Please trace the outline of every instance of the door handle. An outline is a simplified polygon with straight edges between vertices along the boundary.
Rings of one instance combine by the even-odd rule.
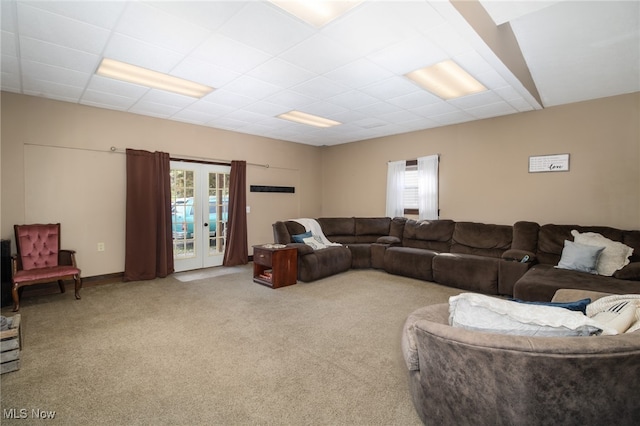
[[[207,227],[208,227],[208,223],[204,223],[204,226]]]

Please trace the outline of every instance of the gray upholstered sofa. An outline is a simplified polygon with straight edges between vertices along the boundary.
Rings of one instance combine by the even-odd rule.
[[[534,222],[520,221],[511,226],[447,220],[419,221],[403,218],[373,218],[346,217],[317,219],[326,237],[331,241],[341,243],[343,247],[329,247],[317,251],[304,244],[294,242],[294,236],[305,232],[304,226],[295,221],[280,221],[273,224],[274,242],[298,247],[298,280],[312,281],[354,268],[378,268],[390,273],[438,283],[480,293],[511,296],[526,300],[551,300],[556,290],[563,288],[573,288],[622,294],[627,293],[640,293],[640,231],[626,231],[608,227],[588,227],[576,225],[540,225]],[[571,229],[583,232],[597,232],[612,240],[621,242],[634,249],[630,264],[618,271],[611,277],[555,268],[562,254],[564,240],[572,240]]]
[[[424,423],[431,425],[640,425],[640,405],[636,394],[640,386],[640,331],[613,336],[561,337],[539,337],[504,335],[465,330],[448,325],[449,305],[445,303],[424,307],[411,314],[408,319],[417,350],[418,366],[408,360],[410,389],[415,408]],[[407,324],[403,336],[403,348],[406,344]]]

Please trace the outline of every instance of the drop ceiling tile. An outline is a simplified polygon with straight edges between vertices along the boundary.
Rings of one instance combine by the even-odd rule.
[[[404,40],[368,56],[373,62],[389,70],[397,75],[403,75],[412,71],[440,62],[449,58],[448,54],[435,45],[427,38],[422,36]]]
[[[439,115],[449,113],[459,112],[460,110],[456,107],[443,100],[431,104],[425,105],[410,109],[411,112],[422,117],[428,118],[435,115]]]
[[[182,59],[182,55],[174,51],[160,47],[154,44],[150,44],[143,41],[120,34],[114,34],[105,49],[103,56],[152,70],[167,73],[173,69]]]
[[[88,2],[78,1],[38,1],[36,2],[30,2],[29,5],[43,10],[75,20],[84,22],[107,29],[111,29],[116,23],[126,6],[126,3],[122,1],[92,1]]]
[[[290,111],[290,109],[286,106],[275,104],[268,102],[263,101],[259,101],[249,105],[244,108],[245,110],[268,116],[273,117]]]
[[[426,12],[422,13],[416,10],[416,5],[409,2],[364,2],[342,18],[324,28],[321,32],[350,49],[359,56],[365,56],[416,34],[416,30],[412,26],[416,19],[434,17],[439,17]],[[396,16],[397,19],[389,20],[388,16]],[[403,22],[408,18],[410,22]]]
[[[80,101],[81,104],[125,111],[132,107],[137,101],[137,99],[119,95],[112,93],[107,93],[88,89],[84,92]]]
[[[95,54],[100,54],[111,33],[106,29],[58,15],[33,7],[29,4],[22,2],[18,4],[18,17],[20,24],[20,35],[49,42],[50,43]]]
[[[406,95],[418,91],[423,91],[423,90],[403,76],[395,76],[375,83],[365,87],[360,88],[360,91],[373,96],[381,100],[386,100],[395,97]]]
[[[289,90],[285,90],[280,92],[266,98],[264,100],[268,102],[280,105],[288,106],[289,110],[293,110],[303,108],[306,106],[315,102],[315,99]]]
[[[151,88],[104,77],[94,74],[91,78],[86,90],[90,90],[103,93],[110,93],[119,96],[137,99],[141,97]]]
[[[26,37],[22,37],[20,41],[20,46],[21,58],[60,67],[88,73],[92,73],[96,70],[100,60],[100,56],[86,52],[44,42]]]
[[[489,70],[475,75],[476,79],[486,87],[491,90],[499,88],[507,87],[509,85],[506,81],[497,71],[493,70]]]
[[[154,3],[130,2],[115,28],[117,32],[153,45],[185,54],[190,52],[204,41],[210,35],[209,31],[182,20],[158,8],[151,6]]]
[[[83,89],[80,87],[67,85],[52,81],[46,81],[40,80],[32,76],[24,75],[22,81],[22,89],[25,94],[33,96],[45,96],[52,99],[65,101],[74,103],[78,101],[82,93]]]
[[[357,90],[353,90],[338,95],[328,99],[329,102],[334,103],[340,106],[350,109],[357,109],[369,105],[374,104],[379,102],[380,100],[372,96]]]
[[[392,98],[386,101],[391,104],[406,109],[420,108],[421,106],[439,103],[440,98],[424,90],[418,90],[420,91],[415,91],[408,94]]]
[[[47,81],[68,86],[72,86],[80,88],[82,90],[87,84],[91,76],[91,73],[82,72],[27,60],[23,59],[21,62],[21,68],[24,75],[43,81]]]
[[[219,104],[236,109],[238,108],[242,108],[255,102],[256,99],[245,96],[222,89],[218,89],[203,98],[207,102]]]
[[[238,78],[229,83],[224,85],[222,89],[238,94],[257,99],[261,99],[283,90],[283,88],[246,75]]]
[[[331,119],[335,119],[335,115],[341,113],[347,111],[347,109],[331,103],[327,102],[318,102],[305,106],[305,112],[327,118]]]
[[[397,107],[391,104],[384,102],[379,102],[372,104],[356,109],[360,112],[372,117],[384,115],[398,111]]]
[[[179,107],[172,106],[164,104],[160,104],[146,101],[139,101],[128,110],[131,112],[145,115],[149,115],[154,117],[167,118],[171,116],[180,111]]]
[[[453,112],[431,116],[430,119],[435,122],[441,125],[448,125],[466,122],[473,120],[474,118],[473,116],[463,111],[456,111],[458,112]]]
[[[182,78],[210,86],[216,88],[220,88],[238,78],[242,74],[193,58],[189,57],[183,60],[170,71],[170,74]]]
[[[282,87],[289,88],[315,77],[317,74],[309,71],[276,57],[252,69],[247,75],[265,80]]]
[[[14,33],[17,31],[16,24],[16,5],[15,1],[0,1],[0,25],[3,31],[9,33]]]
[[[317,77],[312,79],[291,88],[292,91],[317,99],[325,99],[342,93],[347,89],[343,86],[335,83],[331,80],[324,77]]]
[[[3,71],[0,77],[0,82],[1,90],[10,92],[21,93],[21,87],[22,89],[20,75],[17,73],[7,73]]]
[[[430,28],[424,33],[428,38],[443,51],[447,54],[449,58],[468,52],[471,48],[470,43],[466,40],[448,23],[444,23]]]
[[[266,53],[218,34],[214,34],[208,38],[205,42],[191,53],[193,57],[212,64],[241,73],[245,73],[251,70],[270,59],[270,56]]]
[[[197,112],[209,115],[211,119],[215,117],[219,117],[227,114],[237,109],[233,107],[221,104],[200,100],[189,106],[184,110]]]
[[[481,119],[494,117],[516,113],[517,111],[514,107],[505,101],[492,104],[488,104],[473,108],[466,109],[465,111],[471,115],[477,118]]]
[[[393,77],[393,73],[379,66],[367,59],[361,58],[336,69],[326,73],[325,77],[344,85],[357,89]]]
[[[265,116],[265,115],[248,111],[243,109],[239,110],[236,110],[224,116],[225,119],[231,119],[241,121],[247,123],[247,125],[253,124],[269,118]]]
[[[143,102],[148,102],[172,106],[182,109],[198,101],[196,98],[191,97],[178,94],[155,89],[151,89],[143,96],[139,99]]]
[[[389,114],[383,114],[379,116],[382,119],[395,124],[411,122],[418,122],[424,119],[414,114],[409,111],[403,110],[398,110],[398,111],[387,113]]]
[[[461,109],[476,108],[488,104],[492,104],[498,102],[502,100],[497,94],[491,91],[487,91],[479,93],[470,95],[447,101],[451,104]]]
[[[276,8],[270,6],[261,2],[249,2],[246,6],[227,22],[220,30],[220,34],[273,55],[277,55],[314,34],[314,29]]]
[[[210,31],[216,31],[226,22],[244,7],[246,3],[239,1],[160,1],[154,3],[154,6],[165,11],[169,14],[176,17],[199,26]]]
[[[206,114],[195,111],[189,110],[182,110],[171,116],[171,120],[172,119],[193,124],[204,125],[211,120],[211,116]]]
[[[280,55],[280,58],[315,73],[322,74],[351,62],[357,58],[352,52],[345,48],[343,44],[330,39],[322,34],[316,34],[288,50]]]
[[[17,55],[16,43],[16,39],[15,34],[7,31],[2,31],[0,34],[0,52],[2,52],[2,55],[15,56]]]

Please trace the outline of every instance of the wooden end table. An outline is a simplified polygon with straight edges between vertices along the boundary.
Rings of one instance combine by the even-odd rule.
[[[276,289],[282,287],[292,285],[297,283],[297,249],[279,245],[268,244],[253,246],[253,262],[254,266],[253,275],[253,281],[260,284]]]

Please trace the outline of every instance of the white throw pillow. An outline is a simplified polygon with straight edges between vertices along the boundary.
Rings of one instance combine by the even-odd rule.
[[[318,241],[318,239],[314,237],[306,237],[308,238],[303,238],[303,242],[308,245],[312,247],[314,250],[323,249],[327,247],[326,245]]]
[[[589,273],[593,274],[597,274],[597,265],[598,259],[605,247],[600,247],[582,244],[566,240],[564,242],[564,246],[559,263],[556,267],[562,269],[566,269]]]
[[[629,257],[632,255],[634,249],[622,243],[611,240],[598,233],[589,232],[581,233],[576,230],[572,230],[571,233],[574,237],[574,242],[585,245],[605,247],[597,261],[596,267],[598,275],[612,276],[615,271],[620,269],[630,263]]]
[[[449,323],[453,326],[475,331],[512,335],[537,336],[587,336],[604,331],[608,334],[616,334],[615,330],[610,329],[579,312],[573,311],[558,307],[525,304],[474,293],[463,293],[449,299]]]

